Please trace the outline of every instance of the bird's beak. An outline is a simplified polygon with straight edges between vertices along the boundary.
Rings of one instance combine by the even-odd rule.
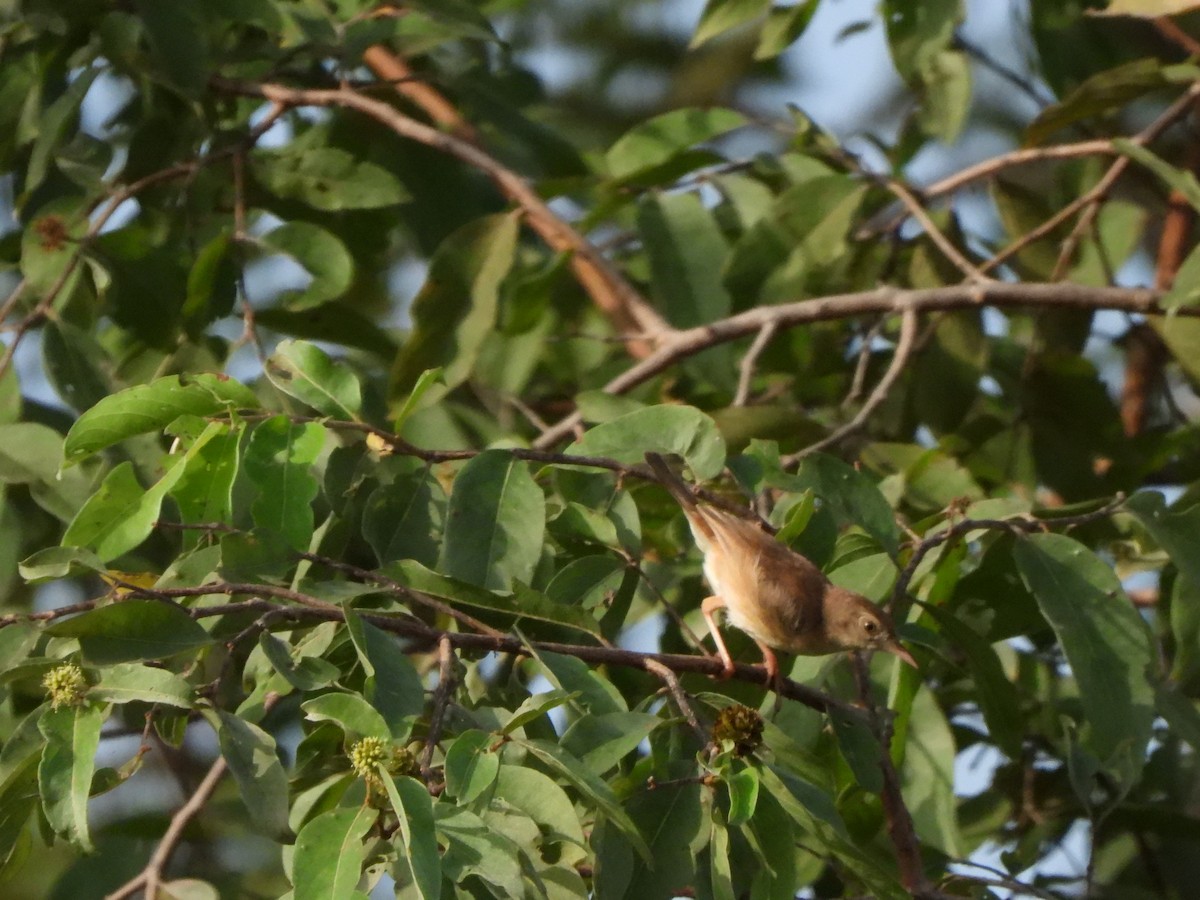
[[[915,659],[911,654],[897,639],[882,646],[881,649],[895,656],[915,669],[919,668]]]

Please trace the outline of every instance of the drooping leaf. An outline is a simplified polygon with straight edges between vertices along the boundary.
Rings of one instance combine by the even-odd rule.
[[[448,602],[454,606],[465,606],[512,616],[516,621],[525,618],[565,626],[592,634],[599,634],[599,625],[592,615],[575,607],[552,602],[539,592],[519,586],[510,595],[492,592],[469,583],[439,575],[414,561],[408,560],[387,566],[382,570],[384,574],[406,587]]]
[[[1083,745],[1125,783],[1132,783],[1142,766],[1154,716],[1154,694],[1146,675],[1156,659],[1146,625],[1126,597],[1112,569],[1081,544],[1063,535],[1038,533],[1017,542],[1013,551],[1018,570],[1058,637],[1077,682],[1087,724]]]
[[[468,224],[446,239],[432,258],[426,283],[412,304],[413,329],[396,360],[390,392],[394,405],[401,409],[407,404],[407,399],[429,369],[442,368],[442,385],[429,385],[426,395],[430,403],[469,378],[485,339],[494,326],[500,285],[513,264],[518,232],[517,217],[510,214],[490,217]]]
[[[406,737],[412,725],[405,720],[420,715],[425,706],[424,689],[417,671],[394,637],[365,621],[352,610],[346,609],[346,624],[361,664],[367,675],[364,690],[366,698],[381,714],[387,722],[392,736],[398,738]]]
[[[482,452],[468,463],[456,477],[448,508],[441,567],[448,575],[483,587],[509,591],[515,581],[528,583],[541,553],[545,518],[545,500],[541,489],[529,474],[528,464],[501,449]]]
[[[442,868],[438,850],[431,799],[425,785],[409,777],[394,777],[382,770],[380,776],[398,819],[405,857],[411,870],[416,888],[422,900],[437,900],[441,891]]]
[[[87,853],[93,850],[88,823],[87,807],[95,765],[95,758],[106,713],[104,706],[90,704],[78,708],[66,707],[55,710],[47,708],[41,714],[38,727],[46,741],[38,769],[39,789],[46,818],[55,831],[66,836]]]
[[[278,416],[259,424],[253,431],[244,459],[246,474],[260,491],[251,508],[256,526],[282,534],[294,549],[307,549],[313,533],[314,521],[312,502],[319,492],[319,484],[310,470],[324,443],[326,430],[316,423],[291,423],[286,416]]]
[[[238,787],[239,793],[250,815],[250,820],[258,831],[268,835],[277,836],[286,833],[288,826],[288,790],[287,777],[278,756],[275,739],[258,726],[224,710],[216,710],[215,717],[220,725],[217,729],[221,752]]]
[[[367,805],[356,809],[335,809],[317,815],[304,826],[297,835],[292,866],[293,900],[350,900],[360,878],[366,852],[363,840],[377,818],[378,812]]]
[[[391,739],[392,733],[388,723],[378,711],[359,695],[346,693],[330,692],[318,696],[303,703],[301,707],[307,718],[313,721],[321,721],[326,720],[335,722],[349,735],[356,737],[376,737],[386,741]]]
[[[375,552],[380,564],[407,559],[429,566],[435,565],[439,554],[438,537],[442,530],[445,513],[445,497],[443,489],[431,471],[422,469],[405,475],[399,475],[390,482],[375,489],[368,499],[363,514],[362,534]]]
[[[328,231],[309,222],[292,221],[269,232],[260,239],[266,249],[286,255],[302,267],[312,278],[305,288],[285,292],[282,298],[283,306],[290,311],[306,311],[342,296],[351,285],[354,275],[354,259],[340,239]]]

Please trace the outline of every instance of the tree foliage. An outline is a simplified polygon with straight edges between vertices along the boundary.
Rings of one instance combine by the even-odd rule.
[[[1200,746],[1200,432],[1194,423],[1200,366],[1200,255],[1189,238],[1200,203],[1194,118],[1200,95],[1200,27],[1178,4],[1038,2],[1016,22],[1029,50],[1016,66],[974,43],[962,0],[885,1],[837,37],[844,45],[874,34],[895,75],[875,100],[891,117],[866,141],[825,131],[799,109],[761,102],[834,3],[709,0],[684,34],[671,4],[422,0],[401,6],[309,0],[19,1],[5,4],[0,63],[0,160],[16,225],[0,239],[7,278],[0,376],[0,593],[0,876],[10,897],[675,897],[1099,895],[1185,897],[1200,876],[1197,750]],[[728,635],[739,666],[729,681],[703,640],[701,563],[678,510],[641,462],[649,450],[678,456],[710,501],[756,514],[838,583],[890,607],[921,668],[847,656],[793,659],[777,703],[748,638]],[[985,131],[996,147],[982,161],[917,175]],[[549,48],[574,61],[569,78],[541,58]]]

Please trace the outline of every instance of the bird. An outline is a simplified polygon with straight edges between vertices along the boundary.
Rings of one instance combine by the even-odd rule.
[[[723,608],[730,624],[748,634],[759,646],[770,683],[778,686],[781,678],[775,650],[815,656],[850,650],[877,650],[890,653],[916,669],[918,663],[899,641],[891,615],[859,593],[834,585],[813,562],[791,549],[753,523],[730,512],[702,503],[658,453],[645,453],[645,458],[657,479],[683,509],[695,541],[704,555],[703,572],[713,593],[700,604],[723,665],[722,678],[732,677],[735,665],[716,624],[716,613]]]

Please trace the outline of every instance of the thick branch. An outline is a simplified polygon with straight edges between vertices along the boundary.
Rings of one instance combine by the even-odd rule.
[[[673,329],[640,295],[605,257],[581,234],[555,214],[525,179],[470,142],[438,130],[406,115],[388,103],[368,97],[349,88],[329,89],[302,89],[279,84],[260,84],[213,77],[212,87],[222,92],[262,98],[291,107],[309,106],[353,109],[375,120],[402,137],[425,145],[454,157],[488,176],[502,193],[523,210],[530,225],[554,251],[572,253],[576,275],[597,306],[610,320],[617,331],[645,334],[648,340],[625,343],[634,356],[644,356],[651,351],[651,342],[673,333]]]
[[[990,282],[923,289],[884,287],[865,292],[833,295],[774,306],[758,307],[725,319],[671,334],[653,354],[637,363],[605,384],[601,390],[613,394],[623,394],[682,360],[708,348],[761,331],[769,322],[782,329],[810,323],[911,310],[918,313],[990,306],[1002,309],[1038,308],[1111,309],[1145,315],[1163,314],[1157,303],[1162,292],[1141,288],[1090,287],[1069,283],[1044,284]],[[534,442],[536,448],[549,448],[568,436],[582,420],[577,412],[555,424]],[[1200,308],[1181,308],[1176,315],[1200,315]]]

